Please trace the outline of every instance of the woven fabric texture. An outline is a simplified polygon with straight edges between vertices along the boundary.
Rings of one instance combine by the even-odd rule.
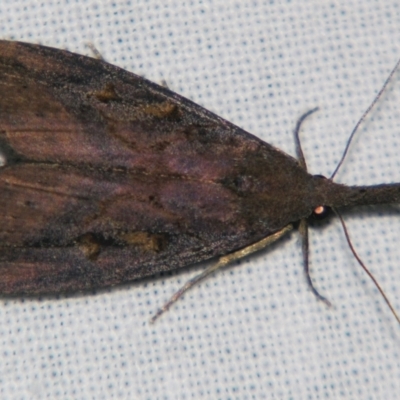
[[[154,325],[149,324],[150,317],[180,286],[204,267],[200,266],[98,292],[55,297],[0,300],[0,399],[365,399],[396,399],[400,391],[400,329],[380,295],[352,256],[338,222],[333,218],[330,223],[311,230],[310,249],[312,276],[316,286],[334,304],[331,309],[315,299],[305,282],[299,241],[296,232],[272,248],[234,264],[190,291]],[[307,120],[302,132],[302,140],[310,172],[329,176],[335,168],[353,127],[376,95],[400,55],[400,8],[398,2],[385,0],[315,1],[163,1],[149,0],[106,2],[87,0],[66,1],[1,0],[0,5],[0,39],[28,41],[92,56],[87,44],[92,43],[107,61],[159,83],[165,80],[170,88],[288,153],[294,155],[293,129],[300,114],[318,105],[320,111]],[[397,73],[382,99],[361,127],[336,181],[348,184],[370,184],[400,182],[400,79]],[[400,214],[395,206],[353,210],[343,213],[355,247],[400,313]]]

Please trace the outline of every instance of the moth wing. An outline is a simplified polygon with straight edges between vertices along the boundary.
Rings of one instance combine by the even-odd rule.
[[[112,285],[197,262],[241,248],[264,237],[304,214],[304,210],[295,209],[282,216],[279,210],[282,205],[273,194],[283,193],[287,188],[285,177],[298,176],[299,181],[310,179],[294,159],[182,97],[131,73],[98,60],[40,46],[0,41],[0,146],[6,162],[0,169],[0,292],[35,294],[84,289]],[[274,179],[277,172],[275,166],[284,161],[281,181]]]

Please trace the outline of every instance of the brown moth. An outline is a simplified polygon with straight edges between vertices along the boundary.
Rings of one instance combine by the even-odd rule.
[[[257,250],[288,232],[294,223],[300,221],[308,280],[307,235],[306,219],[322,206],[336,209],[350,206],[400,202],[400,184],[349,187],[308,173],[302,155],[299,161],[168,89],[100,60],[42,46],[8,41],[0,41],[0,150],[4,160],[0,168],[0,293],[4,295],[35,295],[92,289],[114,285],[221,256],[221,260],[177,293],[173,301],[196,281],[230,261]]]

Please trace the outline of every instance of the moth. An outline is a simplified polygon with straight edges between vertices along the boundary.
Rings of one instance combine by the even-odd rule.
[[[0,294],[5,295],[34,295],[87,290],[115,285],[218,257],[221,259],[183,287],[155,316],[160,315],[187,289],[202,278],[231,261],[256,251],[283,236],[297,223],[302,234],[307,279],[314,293],[327,302],[312,285],[308,270],[308,252],[307,219],[314,213],[320,214],[327,207],[334,209],[367,204],[398,203],[400,199],[400,183],[370,186],[345,186],[323,177],[309,174],[299,145],[298,134],[301,123],[310,113],[301,118],[296,129],[299,159],[294,158],[168,89],[103,61],[44,46],[0,40],[0,151],[3,159],[0,168]]]

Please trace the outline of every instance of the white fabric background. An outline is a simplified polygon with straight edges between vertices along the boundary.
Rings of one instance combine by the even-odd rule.
[[[318,289],[335,304],[330,310],[312,296],[304,280],[298,238],[295,233],[272,249],[242,261],[192,290],[153,326],[148,323],[150,315],[200,267],[96,293],[35,299],[0,300],[0,399],[10,399],[396,399],[400,392],[400,329],[380,295],[352,257],[337,220],[328,226],[311,232],[312,275]],[[0,38],[38,43],[90,55],[86,43],[91,41],[108,61],[158,82],[166,80],[169,87],[287,152],[294,154],[292,131],[298,116],[317,105],[322,109],[304,125],[303,144],[311,173],[331,174],[352,129],[385,80],[400,55],[400,9],[397,1],[374,0],[330,1],[173,1],[137,0],[116,2],[4,0],[0,1]],[[400,181],[400,85],[398,73],[386,94],[359,133],[337,181],[349,184],[369,184]],[[379,208],[372,213],[369,207],[344,214],[356,249],[400,313],[400,214],[397,208]]]

